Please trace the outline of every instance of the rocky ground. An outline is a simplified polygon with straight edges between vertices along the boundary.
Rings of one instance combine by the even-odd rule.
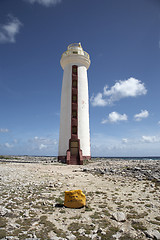
[[[155,160],[146,160],[142,161],[138,160],[133,161],[113,159],[97,159],[90,162],[89,164],[81,166],[68,166],[57,162],[56,158],[46,157],[14,157],[0,156],[0,196],[0,239],[11,239],[15,240],[20,239],[32,239],[36,240],[51,239],[67,239],[69,240],[80,239],[84,240],[89,239],[106,239],[110,240],[114,239],[125,240],[135,239],[139,240],[144,239],[160,239],[160,162]],[[85,193],[87,202],[86,207],[79,209],[70,209],[63,206],[65,190],[81,189]]]

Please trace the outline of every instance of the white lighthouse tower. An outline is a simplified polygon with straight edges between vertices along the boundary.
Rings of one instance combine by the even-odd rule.
[[[61,97],[60,127],[59,140],[59,147],[58,158],[59,160],[68,164],[83,164],[83,159],[91,159],[90,146],[90,140],[89,117],[89,108],[88,87],[87,70],[90,65],[90,59],[89,54],[84,51],[80,43],[74,43],[69,45],[66,52],[63,53],[61,59],[60,63],[64,71],[63,75],[63,79]]]

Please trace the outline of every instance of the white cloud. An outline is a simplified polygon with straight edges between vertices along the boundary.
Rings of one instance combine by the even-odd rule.
[[[149,116],[149,112],[146,110],[141,110],[141,112],[137,114],[134,115],[135,122],[136,121],[141,121],[143,119],[148,117]]]
[[[94,98],[94,94],[90,99],[93,106],[103,106],[110,105],[117,101],[118,101],[123,98],[131,97],[135,97],[139,96],[144,95],[147,93],[147,90],[144,85],[140,80],[134,78],[130,78],[127,80],[120,80],[115,83],[109,90],[107,85],[106,85],[103,90],[103,93],[98,93]]]
[[[90,99],[93,106],[106,106],[106,102],[105,99],[103,99],[102,93],[98,93],[94,98],[94,95],[92,95],[91,99]]]
[[[16,18],[10,15],[9,14],[9,19],[8,23],[4,24],[5,25],[0,25],[0,43],[15,43],[16,40],[15,39],[16,35],[19,33],[20,29],[20,28],[22,25],[22,23]]]
[[[160,125],[160,121],[158,121],[159,126]]]
[[[123,138],[122,140],[122,144],[123,142],[124,144],[128,143],[128,139],[127,138]]]
[[[35,136],[33,140],[35,142],[46,144],[54,144],[52,143],[56,144],[56,140],[50,138],[46,138],[40,137]]]
[[[35,149],[43,150],[46,149],[50,149],[57,145],[57,141],[56,139],[46,138],[35,136],[34,138],[29,141],[32,143],[32,147]]]
[[[38,3],[42,5],[47,7],[56,5],[57,4],[61,2],[61,0],[24,0],[27,2],[32,3],[30,4]]]
[[[102,122],[100,123],[104,124],[108,122],[113,123],[115,123],[121,121],[127,121],[128,118],[126,114],[120,114],[116,112],[112,112],[108,115],[107,119],[102,120]]]
[[[34,138],[35,142],[36,141],[39,139],[36,135]]]
[[[91,150],[92,156],[96,156],[96,157],[100,156],[109,157],[118,157],[122,156],[127,157],[135,157],[142,156],[140,157],[149,156],[159,156],[159,151],[160,137],[159,135],[155,136],[154,135],[148,136],[144,134],[138,136],[134,136],[131,134],[130,138],[125,138],[120,137],[115,134],[115,136],[111,135],[112,136],[101,133],[96,133],[98,134],[92,134],[91,141]]]
[[[9,132],[9,129],[5,129],[1,128],[0,131],[0,133],[5,133]]]
[[[142,136],[142,142],[149,143],[153,143],[160,142],[160,138],[156,136]]]
[[[13,141],[14,144],[17,144],[18,142],[17,138],[16,140],[15,138]]]
[[[41,144],[40,143],[39,149],[41,150],[48,147],[46,146],[48,145]]]
[[[12,148],[13,146],[14,145],[10,144],[8,142],[3,145],[7,148]]]

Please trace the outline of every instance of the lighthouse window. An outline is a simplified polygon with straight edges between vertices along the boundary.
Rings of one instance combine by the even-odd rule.
[[[77,103],[77,96],[75,95],[72,96],[72,101],[73,103]]]
[[[73,69],[72,70],[74,74],[77,74],[77,66],[73,66]]]
[[[73,80],[72,86],[76,88],[77,86],[77,81],[75,80]]]
[[[75,118],[77,117],[77,111],[73,110],[75,111],[72,111],[72,117]]]
[[[72,128],[72,134],[77,134],[77,128],[78,127],[74,126]]]
[[[73,54],[78,54],[78,52],[77,51],[73,51]]]

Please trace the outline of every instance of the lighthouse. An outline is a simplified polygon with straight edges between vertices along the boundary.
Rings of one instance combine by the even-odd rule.
[[[73,43],[68,46],[67,50],[62,55],[60,62],[61,66],[63,70],[63,78],[61,96],[60,126],[59,141],[58,160],[65,163],[75,165],[82,165],[84,159],[91,159],[90,144],[90,139],[89,116],[89,109],[88,86],[87,70],[90,65],[90,58],[88,53],[84,51],[80,43]]]

